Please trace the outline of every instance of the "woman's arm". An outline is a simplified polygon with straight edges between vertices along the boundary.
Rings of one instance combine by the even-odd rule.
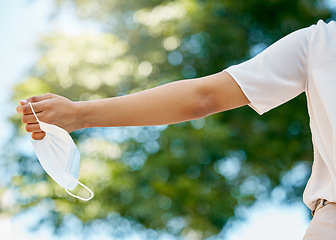
[[[80,102],[83,123],[82,127],[100,127],[123,126],[135,126],[158,125],[171,124],[195,119],[207,116],[213,113],[222,111],[238,107],[246,104],[249,102],[238,86],[228,73],[224,72],[201,78],[174,82],[133,94],[124,96],[99,100]]]
[[[214,113],[239,107],[250,103],[238,85],[228,73],[222,72],[212,75],[196,79],[177,81],[154,88],[129,95],[99,100],[73,102],[65,98],[52,94],[47,94],[27,99],[29,102],[33,102],[33,106],[40,120],[63,128],[69,132],[82,128],[97,127],[134,126],[163,125],[176,123],[195,119],[207,116]],[[29,132],[33,132],[33,139],[42,139],[45,133],[41,132],[29,105],[17,106],[17,111],[23,114],[22,121],[27,124],[26,129]]]

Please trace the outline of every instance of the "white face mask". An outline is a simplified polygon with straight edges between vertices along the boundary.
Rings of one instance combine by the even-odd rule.
[[[32,140],[33,147],[40,163],[49,176],[58,184],[65,189],[68,194],[81,200],[86,201],[90,200],[94,195],[92,191],[86,186],[77,180],[79,175],[80,155],[79,151],[68,132],[63,129],[53,125],[45,123],[39,120],[36,115],[31,103],[29,101],[29,104],[36,119],[39,124],[41,130],[45,131],[46,135],[42,140]],[[79,184],[89,191],[91,195],[89,198],[85,199],[69,192],[68,190],[72,191],[77,185]]]

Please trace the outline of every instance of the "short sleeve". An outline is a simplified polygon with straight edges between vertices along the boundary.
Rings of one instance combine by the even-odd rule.
[[[238,84],[250,102],[249,106],[256,110],[260,115],[282,104],[297,96],[305,90],[307,79],[309,48],[310,39],[315,29],[315,24],[313,26],[296,31],[286,36],[275,43],[253,58],[240,64],[232,66],[224,70],[232,76]]]

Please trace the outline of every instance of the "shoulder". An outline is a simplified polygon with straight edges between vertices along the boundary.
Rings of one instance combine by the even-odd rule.
[[[327,23],[321,20],[314,26],[314,31],[310,40],[310,61],[312,68],[316,64],[319,66],[325,62],[331,62],[329,61],[336,58],[336,21],[331,21]]]
[[[331,38],[335,38],[336,28],[336,22],[334,21],[326,22],[322,20],[319,20],[316,25],[312,25],[310,28],[314,31],[313,38],[317,38],[319,40],[323,40],[320,38],[324,38],[324,40],[330,39]]]

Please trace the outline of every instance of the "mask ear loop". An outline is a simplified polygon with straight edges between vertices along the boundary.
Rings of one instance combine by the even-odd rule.
[[[64,190],[71,196],[77,198],[83,201],[87,201],[91,200],[94,196],[94,193],[86,186],[80,182],[75,178],[72,178],[75,180],[83,187],[88,191],[89,191],[89,192],[91,196],[88,198],[83,198],[73,194],[66,189]]]
[[[41,122],[40,121],[37,116],[32,106],[31,102],[28,102],[28,103],[30,106],[35,117],[37,121],[37,122]]]

